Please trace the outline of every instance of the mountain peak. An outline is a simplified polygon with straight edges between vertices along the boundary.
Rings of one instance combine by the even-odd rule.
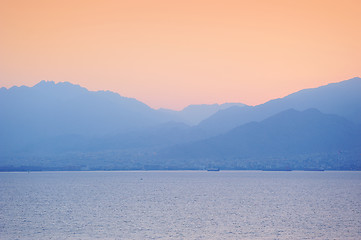
[[[55,81],[54,81],[43,80],[32,87],[37,88],[51,88],[55,87],[68,88],[76,88],[81,89],[79,88],[85,89],[87,88],[82,87],[79,85],[73,84],[69,82],[61,82],[55,83]]]
[[[36,87],[41,87],[50,86],[54,86],[55,84],[55,82],[53,81],[43,80],[38,83],[33,86]]]
[[[245,104],[241,103],[228,103],[220,104],[214,103],[216,104],[198,104],[190,105],[186,107],[182,110],[178,112],[182,117],[182,118],[186,119],[189,124],[194,125],[195,125],[219,111],[222,110],[233,107],[241,107],[246,106]]]

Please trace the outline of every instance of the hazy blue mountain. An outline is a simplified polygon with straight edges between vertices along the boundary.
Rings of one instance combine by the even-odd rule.
[[[361,167],[361,127],[346,119],[335,115],[324,114],[315,109],[311,109],[300,112],[293,109],[290,109],[277,114],[260,122],[252,122],[233,129],[225,134],[204,140],[176,146],[167,149],[164,153],[164,159],[172,158],[179,162],[188,161],[202,163],[205,165],[211,163],[232,168],[242,167],[251,168],[256,166],[266,168],[270,166],[275,167],[284,167],[289,166],[298,168],[315,167],[332,168],[339,164],[343,166]],[[355,155],[353,159],[348,159],[341,163],[335,160],[341,152],[350,152]],[[355,161],[355,157],[358,157],[358,161]]]
[[[182,110],[181,111],[177,111],[166,109],[159,109],[159,111],[162,111],[173,115],[176,119],[180,119],[183,122],[189,125],[197,125],[203,120],[209,117],[214,114],[220,110],[222,110],[235,106],[242,107],[246,106],[245,104],[241,103],[225,103],[223,104],[208,104],[190,105],[186,107]]]
[[[361,78],[355,78],[350,80],[313,89],[308,89],[253,107],[236,104],[214,105],[198,105],[190,106],[181,111],[155,110],[135,99],[122,97],[115,93],[107,91],[93,92],[79,86],[68,83],[41,82],[33,87],[0,88],[0,169],[56,169],[60,170],[91,169],[200,169],[217,166],[230,169],[294,168],[361,169],[360,131],[361,95]],[[183,122],[195,122],[213,113],[213,115],[196,126],[191,127]]]
[[[269,101],[263,104],[252,107],[251,106],[241,107],[232,107],[218,112],[203,121],[197,126],[212,135],[217,135],[225,132],[243,124],[254,121],[260,121],[280,112],[291,108],[302,111],[311,108],[315,108],[324,113],[336,114],[357,123],[361,124],[361,78],[356,77],[352,79],[315,88],[302,90],[282,98]]]
[[[17,147],[39,139],[56,136],[75,135],[89,136],[120,133],[135,129],[147,127],[169,121],[173,118],[164,113],[155,110],[140,102],[135,99],[123,97],[116,93],[108,91],[100,91],[94,92],[73,84],[67,82],[57,83],[50,81],[42,81],[33,87],[13,87],[9,89],[1,88],[0,93],[0,112],[1,116],[0,133],[0,139],[3,150],[10,150],[12,146]]]
[[[31,152],[37,152],[51,154],[62,152],[74,151],[85,152],[90,152],[116,150],[122,150],[157,149],[204,138],[201,132],[193,131],[187,124],[176,122],[169,122],[149,127],[145,127],[140,129],[135,129],[120,133],[95,136],[74,135],[76,134],[56,136],[43,139],[30,145]]]

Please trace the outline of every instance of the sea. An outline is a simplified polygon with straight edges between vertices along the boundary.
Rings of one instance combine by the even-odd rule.
[[[171,239],[343,239],[361,239],[361,172],[345,171],[221,171],[217,172],[197,171],[103,171],[85,172],[28,172],[0,173],[0,239]]]

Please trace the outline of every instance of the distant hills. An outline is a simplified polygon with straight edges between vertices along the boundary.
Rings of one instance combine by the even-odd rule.
[[[72,135],[78,135],[89,136],[111,134],[128,131],[131,129],[141,128],[166,122],[170,120],[166,115],[155,110],[140,102],[135,99],[122,97],[115,93],[107,91],[92,92],[82,87],[66,82],[56,84],[51,81],[42,81],[33,87],[13,87],[9,89],[0,88],[0,108],[1,118],[0,131],[1,135],[0,140],[2,147],[0,151],[17,151],[36,142],[57,136]]]
[[[156,110],[135,99],[123,97],[118,94],[108,91],[93,92],[68,82],[58,83],[43,81],[32,87],[24,87],[0,88],[0,170],[82,170],[113,169],[204,169],[210,167],[219,167],[223,169],[332,169],[361,170],[361,78],[355,78],[345,81],[311,89],[305,89],[282,98],[273,100],[257,106],[249,106],[239,103],[204,105],[191,105],[180,111],[162,109]]]
[[[123,97],[116,93],[108,91],[89,91],[83,87],[66,82],[42,81],[32,87],[25,86],[0,89],[0,112],[2,117],[0,127],[0,152],[15,153],[26,151],[32,152],[41,149],[47,152],[74,149],[105,149],[117,147],[123,148],[127,146],[131,148],[143,146],[155,146],[162,138],[166,143],[181,142],[194,137],[200,138],[204,135],[200,133],[190,133],[185,136],[184,128],[189,127],[178,123],[200,121],[220,109],[225,109],[228,105],[207,105],[191,106],[182,111],[160,110],[155,110],[135,99]],[[151,136],[153,141],[144,142]],[[174,132],[180,132],[176,137]],[[182,133],[178,130],[181,125]],[[233,106],[242,104],[229,104]]]
[[[273,115],[290,108],[301,111],[311,108],[317,109],[324,113],[335,114],[346,118],[356,123],[361,124],[361,79],[357,77],[352,79],[337,83],[333,83],[316,88],[302,90],[282,98],[269,101],[263,104],[252,107],[248,106],[242,108],[238,107],[234,107],[223,110],[202,121],[198,126],[201,129],[215,136],[216,135],[226,132],[237,126],[253,121],[261,121]]]
[[[132,128],[148,126],[168,121],[167,117],[141,102],[131,98],[122,97],[118,94],[108,91],[91,92],[84,88],[67,82],[56,83],[49,81],[42,81],[33,87],[14,87],[7,90],[2,88],[0,92],[0,111],[5,117],[5,121],[2,127],[6,124],[11,124],[11,127],[24,129],[28,128],[48,134],[101,134],[122,131]]]
[[[239,126],[224,134],[207,139],[172,147],[167,149],[163,153],[165,159],[174,159],[177,161],[185,161],[210,162],[217,167],[234,169],[241,168],[247,169],[252,167],[257,169],[282,168],[302,169],[312,167],[325,169],[330,165],[337,169],[339,163],[339,159],[343,152],[353,152],[356,154],[361,154],[361,126],[336,115],[324,114],[315,109],[309,109],[301,112],[293,109],[289,109],[268,118],[260,122],[252,122]],[[354,162],[350,159],[342,159],[347,162],[347,166],[351,168],[359,166],[361,162]],[[325,155],[326,159],[312,159],[312,156]],[[356,158],[361,161],[360,155]],[[290,159],[294,159],[291,163]]]
[[[205,119],[206,119],[216,113],[220,110],[228,109],[228,108],[236,106],[239,107],[243,107],[247,105],[240,103],[225,103],[223,104],[206,104],[194,105],[190,105],[186,107],[182,110],[181,111],[177,111],[165,109],[160,109],[160,111],[163,111],[174,116],[180,121],[193,126],[198,124]]]

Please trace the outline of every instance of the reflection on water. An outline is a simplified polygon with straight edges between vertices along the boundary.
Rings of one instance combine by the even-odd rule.
[[[361,239],[361,172],[266,172],[250,171],[192,172],[182,171],[180,172],[41,172],[21,173],[0,173],[0,239]]]

